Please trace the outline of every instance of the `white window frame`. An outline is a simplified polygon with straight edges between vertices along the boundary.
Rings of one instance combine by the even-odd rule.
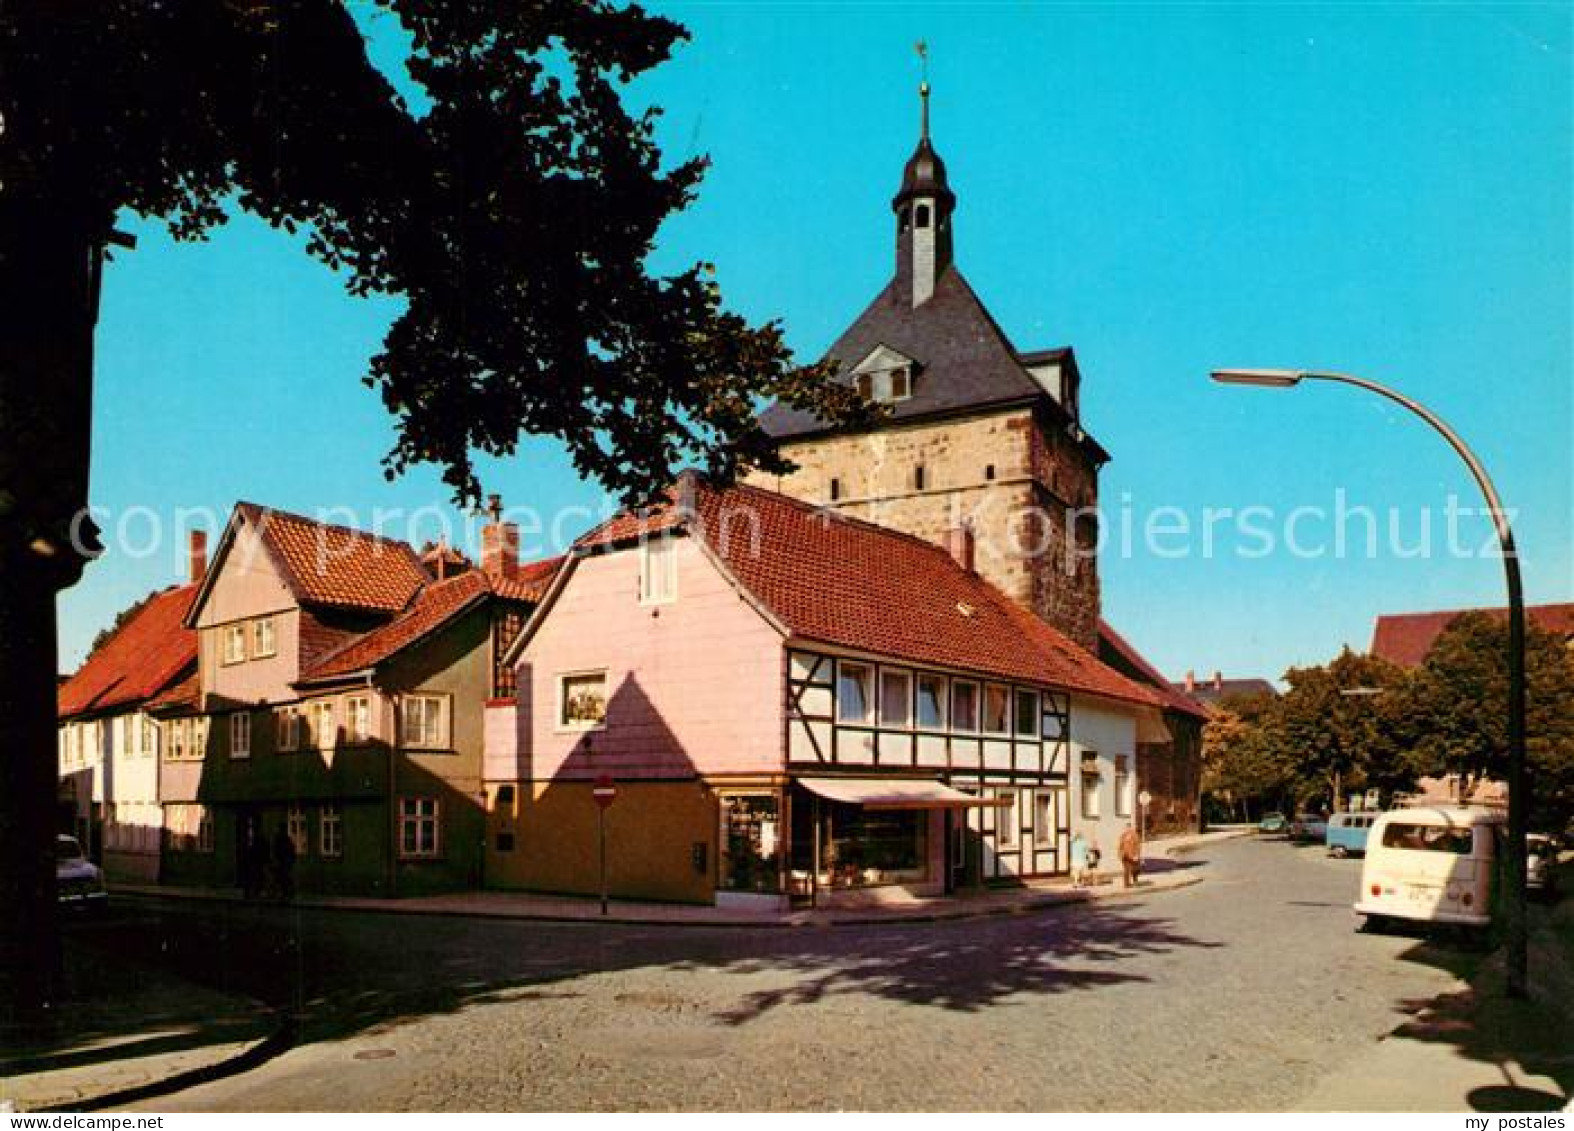
[[[221,630],[221,661],[225,666],[244,662],[247,658],[246,650],[248,634],[245,621],[226,625]]]
[[[1053,835],[1055,820],[1055,790],[1037,789],[1032,792],[1033,843],[1036,848],[1053,847],[1054,839]]]
[[[337,715],[334,698],[311,699],[305,703],[306,714],[310,721],[310,732],[312,736],[312,748],[320,750],[334,748],[337,741]]]
[[[863,661],[850,661],[838,660],[835,685],[835,719],[837,723],[856,725],[873,723],[876,717],[878,688],[877,669],[874,664]],[[842,690],[845,673],[850,669],[864,672],[863,689],[864,712],[860,717],[845,714]]]
[[[901,668],[889,668],[882,666],[879,673],[878,690],[878,709],[880,726],[892,729],[911,730],[915,724],[915,707],[913,674],[910,670]],[[904,717],[894,721],[886,718],[886,679],[899,680],[905,687],[902,698],[904,705]]]
[[[335,803],[325,803],[319,807],[319,855],[326,859],[342,859],[344,846],[343,829],[343,816],[341,807]]]
[[[996,836],[995,841],[997,850],[1015,850],[1020,847],[1020,818],[1018,810],[1020,802],[1020,791],[1013,788],[996,790],[997,800],[1009,800],[1009,806],[1000,806],[995,809]]]
[[[968,734],[980,733],[983,701],[982,685],[977,680],[953,678],[950,682],[950,709],[948,713],[951,727],[956,732]],[[973,707],[971,720],[959,720],[956,711],[956,700],[957,690],[962,687],[971,687],[973,692],[972,699]]]
[[[981,733],[994,736],[1009,736],[1013,734],[1012,726],[1013,698],[1011,686],[994,683],[985,683],[980,694],[979,728]],[[1004,694],[1004,715],[1000,729],[989,728],[988,710],[989,698],[991,691]]]
[[[251,715],[249,711],[243,710],[230,713],[229,732],[229,756],[233,759],[248,759],[251,755]]]
[[[398,803],[398,856],[402,859],[430,859],[442,857],[441,800],[433,797],[401,796]],[[431,846],[423,846],[421,831],[428,823],[431,827]],[[407,847],[407,832],[413,829],[415,833],[414,847]]]
[[[290,804],[286,812],[286,834],[292,842],[297,858],[309,855],[310,840],[305,808],[299,804]]]
[[[276,630],[273,616],[266,616],[255,619],[252,623],[252,658],[271,657],[277,655]],[[266,644],[264,644],[264,635],[266,635]]]
[[[589,669],[561,672],[556,676],[555,729],[560,733],[572,733],[601,730],[607,725],[606,718],[609,707],[608,676],[606,669]],[[569,685],[575,682],[589,682],[598,680],[601,686],[602,712],[600,719],[569,719],[567,715],[570,698]]]
[[[1098,763],[1097,751],[1086,750],[1081,753],[1078,776],[1080,811],[1084,819],[1097,820],[1102,818],[1102,770]]]
[[[452,719],[450,697],[446,694],[421,692],[405,694],[401,699],[400,724],[400,742],[403,749],[439,751],[451,749]],[[438,713],[435,735],[428,730],[424,718],[421,733],[412,733],[413,714],[412,709],[417,702],[426,707],[436,704]]]
[[[1133,807],[1132,787],[1133,779],[1131,761],[1129,755],[1115,755],[1114,760],[1113,783],[1114,815],[1118,817],[1132,817]]]
[[[639,602],[645,605],[672,604],[678,597],[677,539],[671,535],[644,540],[639,547]]]
[[[276,748],[278,752],[294,752],[300,749],[301,735],[301,716],[298,706],[291,705],[279,708],[275,711]]]
[[[371,697],[365,693],[345,697],[345,739],[347,745],[357,745],[367,743],[372,737]]]
[[[950,691],[949,682],[945,676],[938,673],[926,672],[916,672],[915,676],[914,693],[914,727],[921,730],[934,731],[946,731],[950,716]],[[919,706],[923,698],[921,688],[927,681],[938,688],[936,700],[939,711],[938,723],[926,724],[921,720]]]

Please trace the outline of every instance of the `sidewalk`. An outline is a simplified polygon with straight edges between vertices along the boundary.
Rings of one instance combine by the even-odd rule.
[[[1108,868],[1101,871],[1093,888],[1073,889],[1066,878],[1029,882],[1017,887],[961,893],[939,897],[892,899],[853,906],[780,911],[662,903],[613,899],[605,917],[596,898],[499,891],[480,891],[397,899],[338,896],[296,896],[291,907],[400,914],[674,926],[767,928],[848,926],[950,920],[1013,913],[1098,899],[1128,897],[1190,886],[1202,880],[1198,865],[1176,858],[1218,841],[1244,835],[1250,830],[1230,829],[1149,842],[1140,885],[1124,890]],[[232,890],[122,885],[115,892],[150,897],[221,902],[242,902]]]
[[[78,1111],[133,1097],[144,1089],[164,1089],[236,1072],[265,1057],[283,1038],[276,1016],[258,1002],[208,989],[93,946],[68,941],[65,948],[65,987],[53,1033],[16,1037],[4,1034],[0,1052],[0,1110],[38,1111],[56,1108]]]
[[[1297,1105],[1300,1111],[1449,1111],[1528,1112],[1568,1110],[1574,1102],[1574,899],[1565,897],[1530,936],[1530,999],[1518,1002],[1505,998],[1504,952],[1498,951],[1485,961],[1473,982],[1459,981],[1455,989],[1433,1000],[1337,1076],[1325,1080]]]

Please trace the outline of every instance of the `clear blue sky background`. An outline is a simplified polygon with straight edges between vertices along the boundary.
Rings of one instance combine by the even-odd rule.
[[[1391,382],[1430,403],[1477,445],[1519,515],[1530,598],[1549,602],[1573,597],[1574,419],[1571,325],[1571,7],[1556,6],[1127,6],[658,3],[692,28],[693,41],[635,93],[667,107],[662,136],[672,158],[707,152],[715,162],[698,205],[665,232],[660,262],[715,261],[729,302],[753,318],[781,317],[803,357],[817,356],[885,281],[891,269],[890,198],[915,137],[915,38],[932,45],[935,137],[958,192],[957,260],[1019,348],[1072,344],[1082,362],[1086,422],[1114,456],[1101,481],[1107,507],[1128,498],[1139,523],[1153,507],[1330,506],[1336,486],[1355,504],[1398,508],[1413,539],[1420,509],[1474,491],[1454,456],[1418,423],[1357,392],[1316,386],[1281,394],[1213,387],[1206,371],[1227,363],[1339,368]],[[388,485],[379,470],[393,430],[375,395],[358,381],[396,305],[353,299],[291,239],[242,216],[203,245],[174,245],[156,222],[129,221],[141,243],[108,271],[101,319],[93,497],[116,520],[131,507],[228,509],[240,497],[293,509],[447,506],[437,475],[423,471]],[[1377,612],[1499,603],[1502,577],[1496,561],[1240,559],[1225,537],[1212,559],[1105,556],[1105,614],[1164,669],[1272,675],[1367,641]],[[143,556],[114,552],[63,598],[63,668],[75,667],[95,631],[134,598],[180,578],[178,547]],[[486,477],[512,504],[600,506],[600,493],[576,479],[554,444],[537,441]],[[377,57],[394,65],[401,40],[368,8]]]

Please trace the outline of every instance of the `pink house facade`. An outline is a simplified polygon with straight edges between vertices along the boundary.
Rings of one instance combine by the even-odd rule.
[[[598,811],[589,791],[598,779],[612,779],[619,793],[607,813],[607,881],[613,895],[731,904],[827,903],[921,894],[1066,871],[1070,836],[1079,827],[1109,848],[1129,815],[1137,741],[1161,724],[1152,690],[1133,683],[1018,606],[943,548],[757,488],[717,489],[686,475],[673,503],[650,517],[618,517],[583,538],[511,651],[518,699],[489,707],[485,772],[491,809],[486,875],[498,886],[592,894],[600,885]]]

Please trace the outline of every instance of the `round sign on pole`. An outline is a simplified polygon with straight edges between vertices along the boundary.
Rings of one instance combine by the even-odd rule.
[[[1145,808],[1150,805],[1153,798],[1151,794],[1148,790],[1144,789],[1139,794],[1138,799],[1141,805]]]
[[[603,808],[609,807],[615,799],[617,792],[616,786],[611,777],[607,775],[601,775],[596,780],[592,789],[592,795],[597,804]]]

